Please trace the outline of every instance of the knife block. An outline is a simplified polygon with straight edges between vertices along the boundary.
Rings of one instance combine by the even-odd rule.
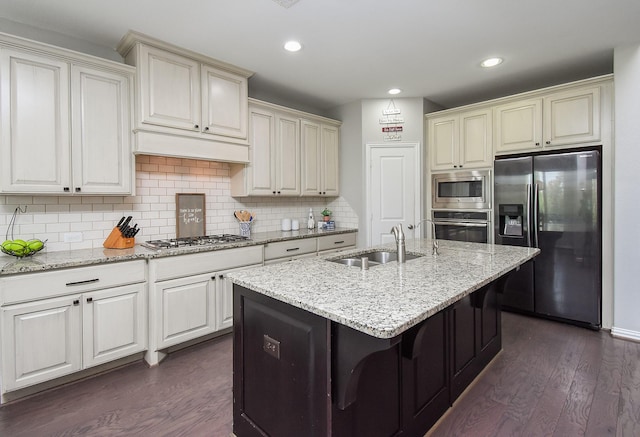
[[[124,249],[133,247],[135,244],[135,237],[127,238],[123,237],[118,227],[114,227],[109,235],[104,242],[103,245],[105,248],[116,249]]]

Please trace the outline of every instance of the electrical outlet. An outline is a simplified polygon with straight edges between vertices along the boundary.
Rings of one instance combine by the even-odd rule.
[[[71,232],[67,233],[64,233],[63,237],[63,241],[66,243],[74,243],[81,242],[83,241],[83,237],[81,232]]]

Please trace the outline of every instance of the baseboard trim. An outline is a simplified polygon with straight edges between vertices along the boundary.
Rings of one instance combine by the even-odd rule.
[[[614,337],[633,341],[640,342],[640,332],[616,327],[611,327],[611,335]]]

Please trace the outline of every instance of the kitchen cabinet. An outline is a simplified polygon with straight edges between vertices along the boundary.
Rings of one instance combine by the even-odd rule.
[[[135,32],[129,32],[119,44],[118,50],[127,63],[137,67],[135,151],[139,153],[234,162],[248,162],[248,78],[252,73],[241,68],[192,52]]]
[[[2,393],[17,390],[138,353],[146,349],[147,337],[145,262],[140,260],[56,271],[13,276],[0,279],[0,337],[2,356]]]
[[[301,133],[302,195],[317,196],[339,196],[339,131],[337,126],[319,123],[303,119],[301,123]]]
[[[250,108],[250,164],[243,166],[232,166],[231,191],[232,196],[246,196],[250,195],[265,196],[300,196],[300,123],[298,119],[280,111],[252,104]]]
[[[356,243],[357,233],[343,233],[334,235],[321,236],[317,238],[318,255],[325,255],[333,253],[337,253],[343,251],[353,249],[356,247]]]
[[[305,238],[303,239],[298,239],[269,243],[264,246],[264,261],[265,265],[291,261],[291,260],[317,256],[317,238]]]
[[[120,195],[133,193],[134,166],[131,151],[131,124],[133,96],[133,68],[110,61],[103,61],[76,53],[20,39],[4,36],[0,40],[0,75],[3,79],[0,85],[1,122],[0,153],[2,157],[0,184],[1,192],[9,194],[53,194],[58,195],[79,194]]]
[[[339,192],[339,122],[266,102],[250,99],[249,120],[250,163],[246,165],[231,165],[231,195],[235,197],[254,196],[337,196]]]
[[[574,145],[586,145],[599,142],[601,138],[600,129],[601,118],[600,113],[601,103],[600,98],[601,88],[598,84],[584,87],[570,88],[542,95],[535,98],[519,100],[495,106],[496,138],[496,153],[540,150],[552,147]]]
[[[429,148],[431,167],[432,171],[481,168],[489,168],[492,164],[492,111],[490,107],[481,109],[461,111],[435,117],[428,117],[428,128]]]
[[[198,339],[229,327],[232,323],[229,319],[229,286],[226,276],[229,271],[262,265],[263,257],[263,246],[246,247],[167,257],[149,260],[149,316],[150,320],[149,349],[145,358],[149,364],[156,365],[165,357],[167,348]]]

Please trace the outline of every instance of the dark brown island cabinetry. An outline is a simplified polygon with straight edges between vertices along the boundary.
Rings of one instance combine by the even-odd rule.
[[[500,294],[506,275],[488,284],[395,337],[387,339],[375,337],[234,284],[234,432],[237,437],[266,436],[335,436],[340,437],[423,436],[481,371],[501,349]]]

